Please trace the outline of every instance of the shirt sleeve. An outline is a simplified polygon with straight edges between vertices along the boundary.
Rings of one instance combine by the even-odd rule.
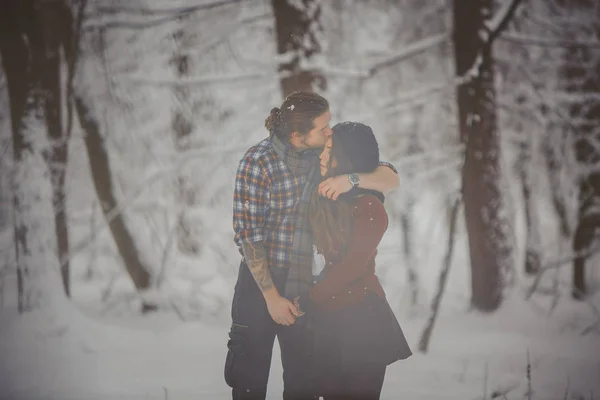
[[[271,183],[265,169],[260,161],[250,158],[244,158],[240,162],[236,175],[236,179],[234,188],[233,221],[233,226],[235,233],[235,242],[240,246],[244,243],[252,243],[265,240],[263,228],[265,224],[269,205]]]
[[[388,167],[393,170],[397,175],[398,173],[398,172],[396,168],[390,163],[385,161],[380,161],[379,165]]]
[[[346,255],[342,260],[334,265],[326,275],[325,279],[314,285],[310,293],[310,299],[316,304],[322,303],[338,293],[351,283],[365,274],[387,227],[388,218],[382,203],[373,196],[365,196],[358,199],[361,203],[360,213],[355,219],[353,231]]]

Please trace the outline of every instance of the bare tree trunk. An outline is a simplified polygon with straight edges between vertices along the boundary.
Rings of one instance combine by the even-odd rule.
[[[600,224],[600,163],[600,133],[600,81],[598,77],[600,73],[600,60],[591,49],[582,47],[569,47],[566,52],[565,56],[564,78],[567,92],[579,95],[579,99],[570,104],[570,116],[573,121],[578,121],[575,126],[576,132],[575,154],[578,162],[589,171],[582,176],[580,183],[578,217],[572,244],[572,248],[576,255],[589,251],[591,245],[599,238]],[[596,40],[600,39],[600,9],[594,1],[587,0],[578,0],[564,5],[575,12],[575,16],[597,12],[596,22],[592,25],[578,27],[579,32],[572,32],[574,38],[579,38],[581,33],[585,33],[591,36]],[[585,278],[585,266],[588,256],[579,256],[574,260],[573,267],[572,298],[581,299],[587,295],[587,289]]]
[[[104,49],[104,29],[100,28],[97,32],[87,32],[83,38],[85,42],[82,48],[92,49],[84,62],[79,63],[78,70],[78,78],[73,87],[72,95],[76,113],[84,133],[83,137],[90,168],[92,180],[100,206],[126,270],[138,292],[142,297],[141,312],[156,310],[157,306],[152,301],[143,298],[144,291],[150,288],[152,281],[149,269],[145,266],[142,256],[131,231],[128,227],[122,213],[125,207],[118,201],[113,183],[113,173],[111,169],[109,150],[98,119],[92,99],[96,96],[101,98],[104,93],[95,92],[99,86],[91,84],[98,76],[103,74],[108,79],[105,62]]]
[[[410,300],[410,306],[413,310],[418,306],[419,298],[419,275],[415,266],[415,260],[413,252],[413,245],[412,241],[415,233],[411,222],[415,204],[415,197],[410,191],[404,195],[408,198],[405,203],[405,209],[402,213],[400,219],[403,236],[403,243],[404,257],[406,265],[407,275],[411,295]],[[415,154],[423,152],[418,140],[417,135],[419,130],[416,122],[409,137],[407,149],[407,154]],[[411,179],[413,173],[409,170],[406,174],[408,179]]]
[[[181,211],[178,216],[178,225],[176,229],[177,241],[177,247],[182,253],[197,255],[200,249],[200,244],[194,233],[193,225],[189,220],[186,210],[195,203],[194,189],[190,187],[190,181],[184,176],[179,176],[176,183],[177,187],[177,201],[180,202]],[[194,129],[191,93],[188,87],[175,85],[173,89],[175,104],[171,124],[174,137],[175,149],[180,152],[184,152],[189,149],[191,135]],[[174,32],[173,37],[176,49],[170,61],[174,69],[176,79],[186,79],[190,74],[192,58],[189,53],[189,48],[191,47],[190,38],[186,36],[185,28],[181,27]]]
[[[566,159],[566,142],[563,138],[560,143],[554,143],[554,138],[551,137],[542,144],[542,148],[546,164],[546,169],[550,183],[552,198],[552,203],[558,218],[561,235],[565,238],[571,237],[573,230],[569,221],[569,215],[564,196],[560,189],[562,188],[560,176],[561,176],[562,164],[560,160]],[[556,132],[560,135],[565,135],[564,127],[560,133]]]
[[[102,209],[106,218],[115,241],[118,251],[137,290],[150,288],[150,275],[143,265],[136,244],[121,215],[117,212],[119,205],[114,194],[108,152],[97,121],[80,94],[75,93],[75,106],[80,122],[85,133],[84,140],[89,159],[91,172],[95,189]]]
[[[14,166],[13,183],[13,204],[15,251],[17,268],[18,310],[22,313],[47,302],[49,298],[41,298],[45,295],[52,295],[53,289],[44,291],[43,286],[52,284],[49,273],[54,268],[59,269],[59,263],[54,253],[53,244],[55,237],[48,233],[48,225],[56,224],[54,218],[46,219],[52,214],[51,197],[52,188],[47,176],[46,149],[39,145],[39,136],[44,133],[47,100],[44,96],[44,81],[43,76],[49,57],[44,36],[39,23],[43,16],[34,6],[32,2],[10,0],[3,3],[3,11],[0,16],[0,51],[9,91]]]
[[[526,248],[525,265],[524,269],[526,274],[533,275],[539,273],[541,266],[540,239],[538,219],[536,215],[536,208],[533,200],[531,187],[532,183],[530,175],[531,173],[525,165],[522,170],[521,181],[521,187],[523,195],[526,221],[527,227]],[[525,151],[531,151],[531,149]]]
[[[409,204],[409,209],[401,213],[400,222],[403,238],[403,250],[408,283],[409,283],[410,297],[410,308],[412,309],[418,305],[419,297],[419,277],[417,271],[414,267],[414,260],[411,240],[414,233],[413,232],[411,221],[412,204]]]
[[[447,249],[443,264],[438,281],[438,290],[431,306],[431,312],[426,326],[419,342],[419,350],[425,354],[427,351],[431,336],[439,310],[446,285],[450,269],[454,247],[457,218],[460,209],[461,199],[457,198],[451,208],[449,219],[449,227]]]
[[[4,6],[4,11],[0,15],[0,51],[8,87],[10,107],[14,168],[21,163],[26,153],[32,151],[31,144],[24,139],[21,123],[32,107],[30,93],[30,76],[29,69],[24,67],[28,64],[29,54],[26,39],[21,33],[18,25],[16,16],[21,12],[16,1],[13,1]],[[15,251],[17,272],[18,310],[22,314],[28,307],[25,298],[24,280],[29,273],[29,267],[26,263],[25,256],[29,251],[28,240],[28,228],[17,216],[23,214],[22,203],[17,186],[19,183],[13,176],[12,204],[13,202]]]
[[[42,92],[44,96],[44,105],[47,130],[51,148],[48,158],[51,175],[53,194],[53,203],[58,257],[61,264],[61,273],[65,293],[70,297],[69,272],[69,240],[66,207],[65,177],[67,168],[69,136],[63,125],[63,95],[61,73],[61,65],[64,61],[61,57],[61,47],[67,57],[70,53],[71,42],[73,34],[72,29],[73,20],[71,12],[63,1],[43,1],[37,5],[38,21],[44,40],[44,55],[42,59],[43,65],[40,69]]]
[[[463,200],[465,205],[465,214],[469,240],[471,267],[472,306],[480,311],[490,312],[498,308],[502,302],[503,274],[510,253],[505,228],[506,224],[502,217],[503,203],[500,188],[500,148],[497,129],[493,63],[491,45],[486,45],[481,33],[486,30],[485,23],[491,16],[491,0],[481,0],[470,2],[454,0],[454,48],[457,74],[462,77],[473,67],[477,69],[475,76],[458,86],[458,109],[461,140],[467,145],[462,177]]]
[[[517,116],[518,121],[515,127],[522,138],[521,146],[516,164],[517,172],[520,176],[521,190],[523,197],[526,225],[525,252],[526,250],[524,270],[527,275],[534,275],[539,272],[541,265],[539,219],[537,218],[536,209],[532,188],[534,184],[532,177],[532,169],[533,155],[536,150],[535,142],[531,132],[527,131],[521,121],[527,119],[527,115],[523,115],[528,111],[524,111]],[[525,104],[525,99],[518,99],[517,102],[520,110]],[[532,134],[538,134],[537,131]]]
[[[275,22],[277,46],[277,52],[281,59],[279,71],[282,75],[281,80],[281,90],[284,98],[294,91],[305,91],[312,92],[316,87],[323,91],[326,87],[325,77],[317,71],[303,69],[302,64],[321,53],[321,48],[318,37],[321,26],[320,19],[321,15],[320,2],[316,0],[272,0],[272,6],[275,18]]]
[[[10,216],[12,212],[12,191],[10,187],[10,173],[12,158],[12,148],[10,145],[10,137],[0,141],[0,232],[11,225]],[[6,115],[6,120],[8,120],[10,116]],[[4,114],[0,118],[5,118]],[[5,108],[8,112],[8,107]]]

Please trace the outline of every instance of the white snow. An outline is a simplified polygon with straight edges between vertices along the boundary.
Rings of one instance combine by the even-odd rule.
[[[77,120],[71,142],[67,179],[71,258],[72,300],[63,297],[58,279],[57,262],[47,250],[37,263],[48,281],[43,284],[48,302],[23,315],[17,315],[12,218],[0,231],[0,399],[24,400],[191,399],[229,399],[230,391],[223,379],[230,306],[239,260],[231,226],[233,184],[237,163],[245,150],[267,135],[262,124],[270,109],[281,102],[269,0],[234,3],[209,11],[198,11],[191,19],[172,19],[147,30],[107,29],[104,41],[88,36],[78,82],[90,98],[107,143],[119,207],[108,214],[111,219],[122,211],[149,268],[160,277],[160,288],[137,294],[122,264],[91,183],[87,157]],[[504,168],[515,249],[513,277],[500,310],[487,316],[468,309],[470,297],[469,257],[463,209],[459,214],[454,255],[440,313],[426,354],[419,353],[417,346],[429,312],[447,242],[447,208],[460,183],[459,169],[464,148],[458,141],[454,88],[477,73],[481,57],[463,77],[454,77],[451,57],[444,45],[448,29],[435,25],[439,5],[418,9],[429,18],[426,24],[416,20],[411,10],[350,0],[343,2],[322,2],[327,53],[312,64],[324,70],[329,85],[325,94],[332,106],[333,124],[345,120],[365,120],[377,134],[383,158],[400,169],[401,188],[385,198],[390,224],[377,256],[377,271],[415,355],[389,367],[382,395],[383,400],[492,399],[525,400],[531,384],[531,400],[590,400],[600,397],[600,327],[597,256],[590,261],[587,273],[594,296],[580,303],[569,298],[572,269],[565,262],[571,260],[570,243],[560,236],[541,157],[531,167],[541,236],[538,245],[547,269],[536,293],[526,300],[534,280],[522,274],[525,230],[519,179],[509,168]],[[190,92],[187,105],[196,119],[188,150],[180,152],[174,149],[171,126],[174,86],[185,86]],[[175,29],[186,29],[192,69],[176,81],[169,60],[175,51],[172,35]],[[202,249],[196,254],[183,254],[172,235],[183,207]],[[143,24],[163,19],[157,17],[111,15],[87,21],[86,28],[109,24]],[[276,345],[267,398],[281,399],[282,369]],[[511,116],[499,119],[503,133],[503,162],[509,167],[516,156],[511,140],[518,134],[501,125]],[[405,261],[401,246],[404,240],[399,217],[404,212],[410,213],[412,258]],[[27,216],[45,222],[39,242],[51,238],[49,202]],[[410,309],[407,264],[418,274],[419,304]],[[180,200],[175,190],[177,177],[185,177],[195,196],[189,205]],[[131,1],[131,6],[168,12],[166,2]],[[160,310],[141,317],[138,312],[142,299],[158,303]],[[387,61],[402,60],[366,80],[365,73]],[[47,183],[38,175],[31,187],[47,193]],[[566,192],[568,212],[574,211],[576,194]],[[407,40],[417,24],[425,40]],[[531,37],[512,32],[506,39],[525,41]],[[491,23],[490,30],[508,8],[508,0]],[[0,77],[1,104],[6,104],[4,79]],[[182,8],[192,3],[180,0],[168,6]],[[9,132],[6,117],[0,119],[2,133]],[[104,7],[123,3],[116,0],[102,0]],[[523,130],[540,133],[539,125],[529,125]],[[573,176],[563,170],[561,179],[568,183]],[[527,378],[527,359],[531,362],[531,382]],[[534,90],[524,82],[521,91]]]
[[[1,314],[0,369],[0,384],[4,398],[27,399],[193,399],[227,399],[229,391],[222,378],[228,326],[226,321],[202,322],[198,321],[182,322],[172,313],[162,312],[144,317],[130,315],[120,318],[92,319],[67,302],[56,317],[40,310],[19,317],[6,311]],[[494,392],[508,391],[507,398],[522,399],[527,389],[526,369],[528,351],[531,362],[531,384],[535,399],[553,400],[563,399],[566,390],[587,396],[600,390],[598,348],[598,332],[583,336],[577,334],[578,318],[589,318],[580,306],[563,299],[552,316],[544,315],[531,303],[511,298],[498,313],[488,317],[457,310],[444,313],[435,328],[429,353],[425,356],[417,352],[416,343],[426,319],[399,317],[415,353],[413,357],[394,364],[388,369],[382,399],[428,399],[482,398],[485,387],[488,397]],[[282,387],[279,353],[276,347],[272,365],[268,399],[279,399]]]

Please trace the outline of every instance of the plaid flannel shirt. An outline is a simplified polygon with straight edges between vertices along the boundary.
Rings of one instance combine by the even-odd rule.
[[[242,242],[251,243],[259,241],[263,241],[267,254],[267,262],[270,267],[281,268],[289,265],[293,247],[294,219],[297,204],[308,176],[295,176],[273,150],[270,139],[265,139],[248,150],[240,162],[237,172],[234,192],[233,215],[233,225],[235,233],[235,243],[241,248]],[[318,161],[314,153],[306,153],[310,157],[314,157]]]
[[[307,179],[307,175],[295,176],[277,155],[271,145],[271,141],[268,137],[248,150],[241,160],[237,171],[234,190],[233,215],[234,240],[242,254],[241,247],[243,243],[263,242],[267,253],[267,263],[272,268],[281,268],[288,267],[293,253],[294,218],[299,200]],[[307,157],[313,157],[315,164],[319,162],[316,152],[307,152]],[[384,161],[379,164],[388,166],[396,171],[392,165]]]

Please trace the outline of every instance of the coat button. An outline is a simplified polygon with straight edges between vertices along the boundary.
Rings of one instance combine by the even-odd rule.
[[[332,296],[332,299],[335,299],[335,296]]]
[[[352,293],[350,289],[348,292],[350,295]]]

